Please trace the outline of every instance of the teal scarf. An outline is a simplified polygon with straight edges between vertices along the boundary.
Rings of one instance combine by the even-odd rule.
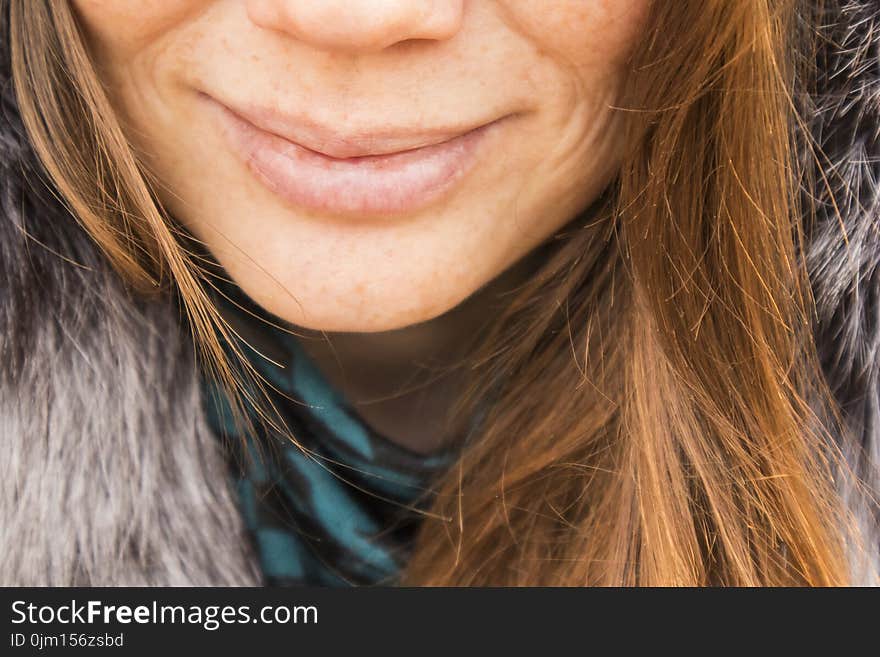
[[[233,482],[239,496],[241,512],[268,585],[340,585],[393,584],[410,551],[420,516],[417,510],[428,502],[430,484],[452,460],[451,450],[425,455],[415,453],[372,430],[321,374],[293,335],[264,321],[282,324],[237,290],[224,289],[240,307],[218,298],[221,311],[241,338],[239,348],[265,380],[269,399],[305,451],[259,420],[256,407],[244,408],[255,429],[243,436],[232,420],[228,401],[220,388],[203,376],[205,406],[209,424],[229,454]]]

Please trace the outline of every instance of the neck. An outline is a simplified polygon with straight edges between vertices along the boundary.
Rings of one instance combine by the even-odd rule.
[[[314,331],[302,332],[301,344],[325,376],[345,397],[365,422],[381,434],[413,451],[427,453],[440,448],[455,438],[448,430],[449,413],[465,382],[458,367],[474,337],[480,335],[503,304],[508,293],[530,277],[546,258],[546,248],[537,248],[447,313],[425,322],[395,330],[372,333],[322,333]]]

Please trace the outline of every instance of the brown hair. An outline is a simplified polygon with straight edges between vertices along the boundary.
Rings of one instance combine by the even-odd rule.
[[[790,1],[653,2],[650,30],[636,49],[619,110],[625,114],[630,147],[606,202],[587,225],[573,223],[539,273],[516,293],[473,354],[470,392],[460,400],[459,418],[484,418],[458,461],[439,484],[432,514],[426,517],[404,582],[433,585],[698,585],[837,585],[851,582],[846,545],[859,542],[837,490],[848,473],[831,439],[840,422],[818,365],[812,333],[809,282],[797,249],[802,229],[792,146],[799,125],[790,94],[794,71],[795,5]],[[216,337],[227,330],[205,292],[206,278],[150,192],[150,178],[132,151],[100,85],[67,2],[28,3],[10,0],[13,74],[21,114],[36,151],[63,200],[125,278],[146,291],[172,283],[180,290],[199,344],[225,385],[239,388]]]

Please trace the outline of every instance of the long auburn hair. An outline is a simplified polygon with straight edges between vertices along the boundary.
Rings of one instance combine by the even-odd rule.
[[[801,252],[805,209],[797,191],[805,176],[794,155],[809,146],[793,90],[796,77],[811,75],[794,56],[812,36],[802,25],[795,0],[712,0],[710,2],[653,2],[647,33],[636,47],[618,109],[624,116],[629,146],[617,177],[589,221],[569,224],[539,272],[516,291],[468,359],[468,390],[456,408],[462,432],[479,412],[479,426],[438,486],[402,581],[416,585],[839,585],[852,583],[853,557],[867,550],[839,491],[860,485],[840,454],[844,424],[820,370],[813,334],[813,302]],[[230,334],[206,290],[208,273],[186,248],[153,194],[152,179],[131,148],[90,60],[77,20],[66,1],[0,0],[8,14],[13,77],[19,109],[32,144],[58,194],[123,277],[144,294],[179,291],[205,362],[233,395],[242,387],[219,342]]]

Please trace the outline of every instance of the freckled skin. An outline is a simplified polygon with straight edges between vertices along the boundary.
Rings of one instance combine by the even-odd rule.
[[[302,327],[331,331],[378,332],[424,322],[448,311],[536,247],[593,200],[610,179],[620,156],[620,118],[611,108],[624,78],[626,58],[642,32],[647,0],[73,0],[100,70],[132,140],[162,184],[159,194],[166,207],[209,247],[242,289],[271,312]],[[342,132],[353,127],[394,125],[422,128],[477,125],[511,114],[515,115],[481,155],[478,165],[438,201],[407,214],[365,219],[324,216],[292,206],[267,189],[231,151],[214,118],[198,100],[198,92],[293,113],[306,113]]]

